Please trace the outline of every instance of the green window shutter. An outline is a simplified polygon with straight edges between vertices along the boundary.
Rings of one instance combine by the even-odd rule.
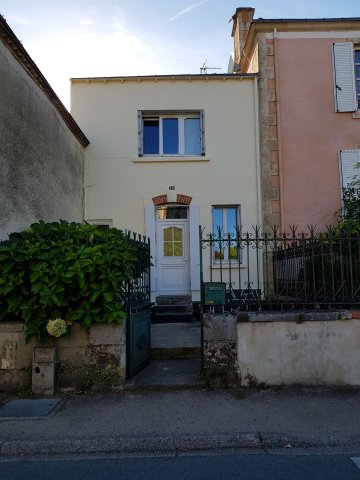
[[[334,82],[335,112],[351,112],[357,110],[357,104],[355,83],[354,60],[353,44],[350,42],[333,43],[333,58]]]
[[[138,155],[139,157],[143,156],[143,128],[142,111],[140,110],[139,109],[137,113],[138,123]]]
[[[201,155],[204,156],[205,156],[205,125],[204,110],[200,110],[200,123],[201,141]]]

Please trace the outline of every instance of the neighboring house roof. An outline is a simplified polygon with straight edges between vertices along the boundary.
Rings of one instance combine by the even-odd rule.
[[[29,55],[21,43],[7,23],[4,17],[0,13],[0,39],[32,79],[45,94],[63,119],[67,126],[84,148],[90,143],[74,119],[56,94],[39,69]]]
[[[330,23],[334,22],[338,23],[339,22],[360,22],[360,17],[344,17],[340,18],[319,18],[311,19],[307,18],[303,19],[283,19],[285,18],[277,19],[266,19],[260,18],[251,20],[254,23],[309,23],[330,22]]]
[[[271,19],[265,19],[261,17],[257,19],[253,18],[251,22],[254,23],[311,23],[326,22],[331,23],[336,22],[334,23],[343,22],[360,22],[360,17],[352,17],[324,18],[306,18],[300,19],[302,18],[289,19],[285,18]],[[229,22],[236,19],[238,12],[245,10],[254,13],[256,8],[251,7],[238,7]]]
[[[274,31],[285,32],[319,31],[323,32],[360,30],[360,17],[349,17],[347,18],[293,19],[262,19],[264,18],[252,19],[250,24],[248,34],[245,41],[244,50],[241,57],[241,65],[243,65],[248,59],[255,46],[257,34]],[[232,18],[234,22],[233,27],[232,35],[233,37],[236,23],[237,12],[242,9],[237,9],[236,12]]]
[[[281,31],[305,31],[309,30],[324,31],[342,31],[358,29],[360,28],[360,17],[355,17],[351,18],[333,18],[311,19],[266,19],[260,18],[252,20],[249,31],[249,35],[251,35],[253,29],[258,32],[271,30],[275,28]]]

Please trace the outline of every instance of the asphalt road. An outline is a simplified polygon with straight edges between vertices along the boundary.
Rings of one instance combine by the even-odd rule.
[[[349,455],[285,455],[253,454],[249,455],[183,456],[169,457],[142,457],[91,459],[27,460],[6,461],[0,464],[0,479],[5,480],[69,480],[75,478],[110,480],[145,480],[178,480],[182,479],[201,480],[233,480],[360,480],[360,469]],[[356,461],[360,464],[360,454]]]

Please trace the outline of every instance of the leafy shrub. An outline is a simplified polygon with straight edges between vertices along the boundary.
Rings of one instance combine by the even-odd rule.
[[[45,338],[47,321],[52,318],[62,318],[68,323],[78,321],[84,329],[88,329],[93,322],[102,323],[121,322],[126,315],[123,302],[123,293],[127,281],[131,279],[135,270],[140,274],[137,262],[137,246],[121,231],[116,229],[102,230],[95,225],[61,222],[57,223],[36,223],[23,232],[11,234],[8,240],[0,244],[0,320],[22,320],[25,324],[25,333],[27,342],[33,336],[40,340]]]

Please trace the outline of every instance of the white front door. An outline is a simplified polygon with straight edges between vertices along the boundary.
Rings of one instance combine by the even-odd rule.
[[[157,289],[158,295],[179,295],[189,293],[190,289],[189,254],[189,237],[187,211],[181,211],[180,215],[187,218],[165,218],[164,217],[180,216],[175,214],[175,210],[166,207],[161,209],[157,212],[156,233],[156,243],[157,257],[156,267]]]

